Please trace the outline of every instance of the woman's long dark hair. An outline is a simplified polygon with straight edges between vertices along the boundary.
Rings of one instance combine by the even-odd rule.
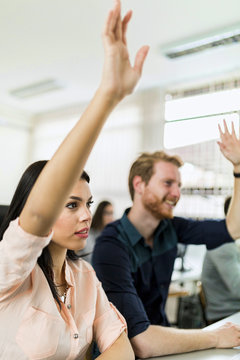
[[[11,221],[19,217],[23,209],[31,190],[42,170],[46,164],[48,160],[43,160],[35,162],[28,167],[23,174],[19,182],[7,212],[0,227],[0,242],[2,239],[4,233],[8,227]],[[54,285],[53,271],[52,269],[53,265],[52,258],[49,251],[48,247],[45,247],[37,261],[43,272],[47,280],[51,290],[54,298],[57,302],[61,309],[61,306],[55,284]],[[79,256],[72,250],[67,250],[67,256],[70,260],[74,261],[79,259]],[[80,177],[88,183],[90,182],[90,178],[88,174],[84,170]]]
[[[100,202],[98,206],[97,207],[92,219],[92,223],[91,228],[98,231],[103,229],[103,214],[104,210],[107,206],[112,205],[109,201],[105,200],[101,202]]]

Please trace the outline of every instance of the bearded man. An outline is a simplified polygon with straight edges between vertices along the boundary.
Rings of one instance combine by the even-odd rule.
[[[198,221],[173,216],[173,210],[180,198],[181,179],[179,169],[182,165],[181,159],[176,156],[170,156],[162,151],[141,154],[131,167],[129,177],[129,189],[133,204],[131,208],[126,210],[122,218],[108,225],[97,240],[93,255],[93,266],[110,301],[116,306],[126,319],[128,326],[128,334],[137,358],[144,358],[216,347],[231,347],[235,345],[231,334],[233,324],[210,331],[174,329],[170,328],[165,311],[165,306],[177,251],[177,244],[205,244],[210,250],[240,237],[240,224],[239,220],[240,206],[240,142],[237,138],[233,126],[231,134],[224,121],[224,131],[219,127],[221,140],[218,144],[223,154],[233,165],[235,181],[232,202],[226,219]],[[235,328],[239,332],[239,327]]]

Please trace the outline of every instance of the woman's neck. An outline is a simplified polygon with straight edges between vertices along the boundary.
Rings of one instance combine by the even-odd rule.
[[[48,246],[51,256],[53,264],[53,269],[52,267],[54,278],[54,283],[57,285],[65,284],[66,280],[65,279],[65,262],[67,250],[60,247],[52,241]]]

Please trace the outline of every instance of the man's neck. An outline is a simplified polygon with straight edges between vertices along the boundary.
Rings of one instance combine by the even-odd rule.
[[[147,244],[151,246],[153,243],[153,234],[159,224],[161,220],[157,219],[143,207],[135,204],[133,204],[133,205],[129,212],[127,216],[128,218],[134,226],[143,237],[145,240]]]

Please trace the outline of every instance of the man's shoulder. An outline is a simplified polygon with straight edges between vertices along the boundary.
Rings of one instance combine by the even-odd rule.
[[[103,230],[99,236],[97,238],[96,243],[98,243],[104,241],[109,241],[113,242],[117,240],[117,241],[122,239],[123,236],[122,235],[124,231],[124,230],[121,223],[121,219],[118,219],[113,222],[109,223]]]
[[[120,231],[121,233],[121,219],[118,219],[114,221],[105,226],[105,227],[101,233],[98,237],[99,238],[111,236],[119,233]]]
[[[104,259],[105,263],[107,261],[112,261],[114,255],[118,254],[118,260],[121,261],[125,255],[123,254],[128,254],[129,250],[129,247],[122,231],[121,222],[120,220],[116,220],[105,227],[101,234],[97,237],[93,253],[92,262],[95,269],[96,267],[96,263]]]

